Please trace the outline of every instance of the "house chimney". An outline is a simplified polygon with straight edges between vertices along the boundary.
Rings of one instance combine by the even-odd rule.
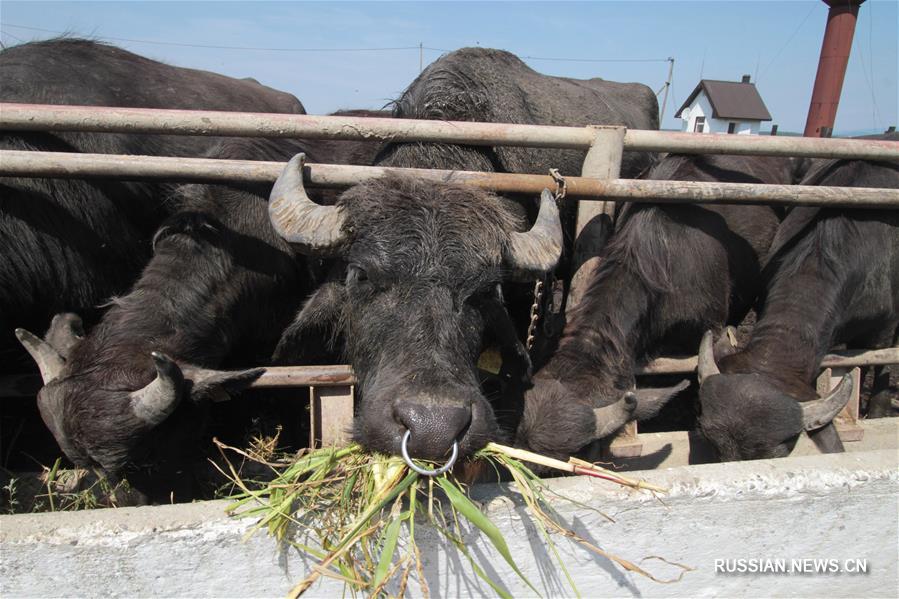
[[[852,43],[859,7],[865,0],[822,0],[830,7],[811,101],[804,133],[805,137],[824,137],[825,129],[832,130],[834,123]]]
[[[741,83],[750,83],[750,75],[746,74],[745,73],[742,77],[742,79]]]

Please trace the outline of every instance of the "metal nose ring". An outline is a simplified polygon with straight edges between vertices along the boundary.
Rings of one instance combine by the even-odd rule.
[[[411,435],[411,431],[407,430],[402,440],[401,447],[402,456],[407,465],[414,471],[425,476],[436,476],[444,473],[452,467],[457,459],[458,455],[458,442],[454,441],[451,455],[447,463],[437,469],[431,470],[425,469],[414,464],[408,452],[407,445]]]

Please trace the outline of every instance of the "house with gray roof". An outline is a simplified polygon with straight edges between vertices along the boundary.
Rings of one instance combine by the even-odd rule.
[[[750,82],[750,76],[745,74],[740,82],[712,80],[702,79],[674,116],[684,121],[684,131],[706,133],[758,134],[761,122],[773,120],[754,84]]]

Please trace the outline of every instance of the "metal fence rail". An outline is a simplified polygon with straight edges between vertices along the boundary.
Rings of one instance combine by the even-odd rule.
[[[899,189],[859,188],[619,179],[598,179],[590,177],[565,177],[567,193],[577,198],[610,201],[718,204],[729,203],[872,207],[899,207]],[[143,156],[0,150],[0,176],[68,178],[107,178],[196,182],[227,182],[232,181],[272,183],[282,171],[284,163],[274,162]],[[555,182],[550,176],[427,169],[409,169],[306,163],[305,182],[312,187],[347,187],[394,172],[411,173],[432,180],[467,184],[501,193],[517,192],[539,194],[543,188],[554,188]]]
[[[611,126],[571,127],[326,116],[14,104],[0,104],[0,130],[128,133],[410,142],[438,142],[454,144],[572,149],[587,151],[580,177],[565,176],[569,195],[595,201],[577,203],[576,236],[597,213],[614,214],[614,202],[767,203],[785,205],[843,205],[855,207],[899,207],[899,190],[618,179],[623,151],[637,151],[862,159],[899,162],[899,142],[887,141],[702,134],[633,130]],[[161,157],[41,152],[0,151],[0,176],[75,178],[100,177],[201,182],[237,181],[271,183],[283,169],[282,163]],[[253,387],[310,387],[311,443],[340,443],[352,423],[354,374],[349,366],[270,367]],[[899,364],[899,348],[826,356],[818,390],[829,390],[842,370],[852,368],[856,382],[853,407],[846,407],[848,422],[839,433],[847,440],[857,440],[859,365]],[[499,192],[537,193],[556,184],[551,177],[538,175],[407,169],[395,169],[409,171],[433,180],[464,183]],[[310,186],[343,187],[381,176],[393,169],[307,163],[304,178]],[[696,371],[696,357],[658,359],[637,369],[638,374],[684,374]],[[642,451],[635,424],[630,422],[611,444],[612,455],[636,456]],[[569,289],[569,306],[581,298],[591,265],[589,261],[575,271]],[[12,392],[29,388],[27,381],[20,377],[12,379]],[[4,381],[0,379],[0,396],[4,395]]]
[[[462,144],[574,149],[587,150],[594,144],[595,127],[578,127],[381,118],[202,111],[0,103],[0,129],[16,130],[123,132],[215,136],[285,137],[314,139],[408,141],[436,142]],[[630,151],[775,155],[830,158],[834,157],[899,161],[899,143],[889,141],[731,135],[714,135],[638,130],[627,130],[624,137],[624,149]]]
[[[265,373],[249,387],[254,388],[287,388],[311,386],[316,387],[327,387],[353,385],[357,382],[352,367],[348,365],[315,365],[311,366],[277,366],[267,367]],[[833,353],[825,356],[821,364],[821,368],[850,368],[862,366],[875,366],[899,363],[899,348],[886,348],[875,350],[853,350]],[[670,374],[691,374],[696,372],[697,356],[683,356],[681,357],[661,357],[644,364],[638,364],[634,372],[639,376]],[[12,376],[0,377],[0,397],[19,397],[34,396],[41,387],[40,377],[36,375],[18,375]]]

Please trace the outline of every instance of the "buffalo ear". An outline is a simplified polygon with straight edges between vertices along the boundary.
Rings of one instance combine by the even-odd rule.
[[[340,319],[346,299],[346,289],[342,282],[332,281],[323,284],[312,294],[294,320],[284,331],[273,354],[273,360],[275,364],[298,363],[309,363],[333,353],[340,330]],[[330,340],[324,348],[322,345],[322,339]]]
[[[190,398],[194,401],[226,401],[231,399],[231,395],[246,388],[256,380],[265,372],[265,368],[254,368],[245,370],[227,371],[208,369],[192,366],[186,366],[182,368],[184,379],[190,384]]]
[[[82,319],[77,314],[71,313],[59,313],[54,316],[52,320],[49,328],[45,335],[46,341],[63,357],[67,359],[70,355],[72,350],[82,341],[85,335]]]
[[[635,420],[645,420],[656,416],[665,404],[680,392],[689,387],[690,381],[686,379],[673,386],[661,388],[645,388],[632,391],[636,398],[636,408],[633,414]]]

